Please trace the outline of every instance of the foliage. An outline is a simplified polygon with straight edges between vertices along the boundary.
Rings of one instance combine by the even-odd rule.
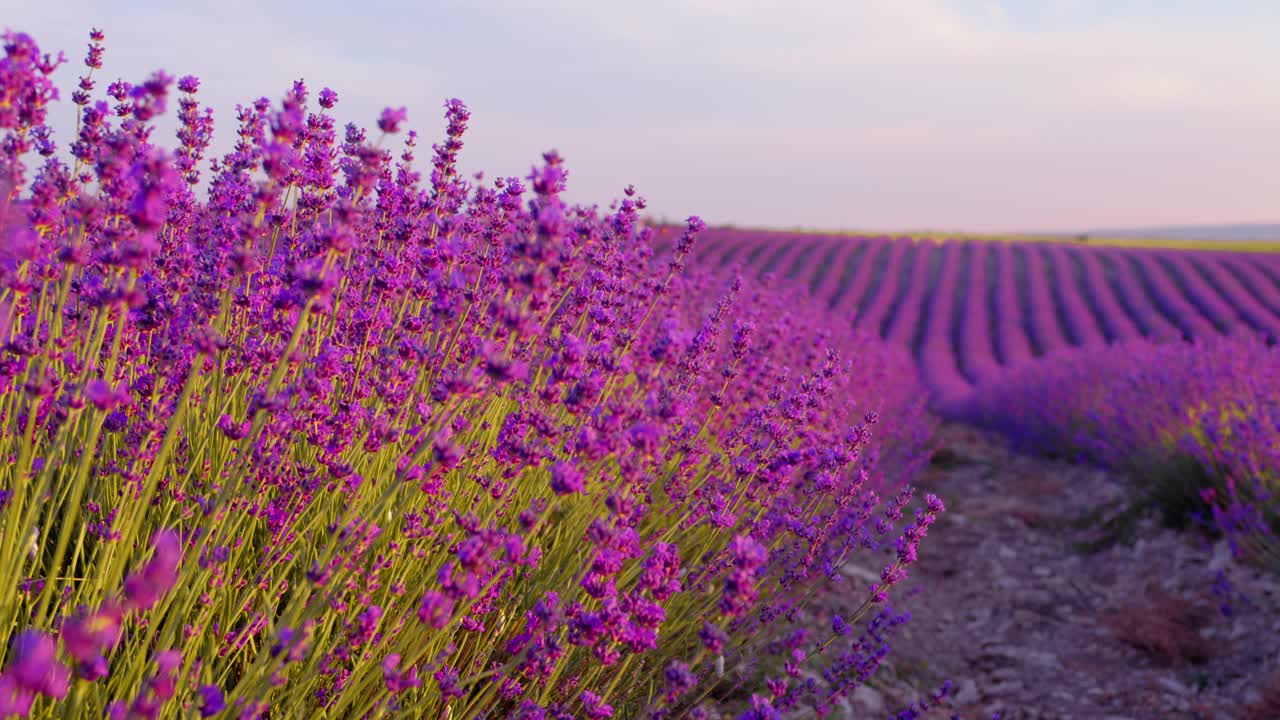
[[[456,168],[470,111],[457,99],[445,103],[446,139],[433,146],[428,177],[412,169],[418,135],[410,130],[397,155],[381,146],[408,122],[403,108],[381,114],[376,143],[357,125],[335,128],[336,92],[295,83],[277,107],[264,98],[238,108],[237,147],[212,163],[207,200],[195,195],[214,126],[194,76],[178,79],[179,147],[171,154],[152,143],[153,121],[169,104],[174,79],[159,71],[137,86],[118,80],[93,100],[104,37],[95,31],[74,103],[80,108],[69,168],[45,123],[57,62],[22,33],[8,32],[0,72],[0,191],[1,487],[0,635],[9,640],[0,679],[0,716],[148,717],[186,715],[373,717],[704,717],[710,700],[743,696],[743,718],[764,718],[806,703],[822,711],[869,677],[885,656],[885,613],[869,613],[902,580],[943,503],[929,495],[914,513],[908,479],[928,457],[929,424],[910,364],[874,341],[828,330],[824,317],[796,297],[683,267],[703,224],[692,217],[669,253],[657,256],[633,189],[606,213],[562,202],[567,170],[553,151],[526,178],[464,179]],[[862,608],[815,634],[807,600],[837,583],[846,556],[883,547],[890,551],[880,584],[854,591]]]

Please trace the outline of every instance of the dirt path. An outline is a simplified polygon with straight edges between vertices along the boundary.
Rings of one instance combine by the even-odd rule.
[[[919,485],[943,497],[949,509],[929,534],[913,579],[924,592],[897,602],[913,616],[893,639],[893,662],[843,710],[844,717],[884,717],[950,678],[957,688],[947,710],[936,717],[1015,718],[1103,720],[1163,718],[1195,720],[1258,720],[1280,718],[1280,655],[1280,578],[1227,562],[1226,545],[1212,543],[1196,533],[1165,530],[1153,519],[1140,524],[1136,542],[1085,553],[1077,544],[1099,539],[1097,527],[1078,526],[1077,519],[1125,496],[1117,480],[1096,469],[1012,453],[997,440],[960,426],[943,428],[943,452]],[[1218,568],[1234,588],[1231,616],[1224,616],[1213,586]],[[872,568],[849,566],[845,573],[859,584]]]

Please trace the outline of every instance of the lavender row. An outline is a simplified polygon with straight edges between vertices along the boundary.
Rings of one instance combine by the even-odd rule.
[[[1223,263],[1214,258],[1200,263],[1186,263],[1189,272],[1194,272],[1196,268],[1203,272],[1208,286],[1223,296],[1233,309],[1248,326],[1270,338],[1274,342],[1280,341],[1280,315],[1269,310],[1233,276]]]
[[[1232,302],[1238,313],[1248,322],[1253,322],[1243,308],[1249,306],[1251,315],[1262,311],[1269,320],[1258,322],[1268,324],[1273,320],[1280,320],[1280,265],[1274,257],[1263,258],[1229,253],[1214,253],[1213,262],[1203,264],[1210,283]],[[1270,274],[1264,271],[1269,266]],[[1216,285],[1220,280],[1224,286]],[[1243,300],[1246,295],[1251,300]],[[1269,284],[1268,277],[1272,280]]]
[[[1106,276],[1100,254],[1088,251],[1071,253],[1081,261],[1084,270],[1083,281],[1083,292],[1092,302],[1096,309],[1110,341],[1115,342],[1128,342],[1142,337],[1142,332],[1134,320],[1123,308],[1120,300]]]
[[[875,278],[878,282],[864,309],[854,314],[853,319],[855,329],[879,335],[883,324],[901,287],[902,265],[909,253],[913,254],[913,247],[910,241],[898,240],[888,247],[888,258],[883,271]]]
[[[831,251],[821,266],[815,270],[811,293],[816,298],[830,306],[836,305],[838,289],[844,287],[848,281],[848,274],[861,266],[876,244],[872,239],[852,238],[846,241],[830,243]]]
[[[1280,288],[1270,282],[1258,268],[1253,260],[1230,256],[1218,258],[1219,266],[1228,272],[1243,292],[1254,298],[1261,307],[1270,312],[1271,317],[1280,319]]]
[[[1072,344],[1076,346],[1094,346],[1107,343],[1107,338],[1082,294],[1082,287],[1076,278],[1070,253],[1059,245],[1047,248],[1048,259],[1052,266],[1053,283],[1056,297],[1068,330]]]
[[[939,404],[945,407],[962,400],[969,390],[969,384],[959,370],[956,354],[953,350],[952,333],[963,248],[963,244],[953,241],[942,245],[942,261],[936,286],[930,296],[927,311],[924,317],[923,339],[919,353],[922,378],[936,394]]]
[[[997,260],[995,334],[1001,363],[1006,367],[1014,367],[1033,358],[1032,347],[1026,330],[1026,326],[1019,297],[1019,284],[1016,279],[1014,264],[1014,250],[1011,244],[1001,243],[997,246],[996,255]]]
[[[877,239],[869,242],[867,249],[862,255],[847,282],[835,291],[832,304],[837,310],[847,314],[857,324],[861,305],[865,300],[879,262],[889,263],[894,246],[902,242],[893,243],[883,239]]]
[[[1152,254],[1127,252],[1128,258],[1134,265],[1140,281],[1147,286],[1157,308],[1169,318],[1182,332],[1186,338],[1207,338],[1216,336],[1218,331],[1186,298],[1173,282],[1170,276]]]
[[[1027,295],[1030,311],[1028,320],[1032,338],[1040,355],[1056,352],[1070,346],[1070,342],[1065,335],[1060,324],[1042,249],[1035,245],[1019,245],[1018,249],[1025,262],[1025,278],[1023,282],[1023,291]]]
[[[1207,284],[1195,266],[1204,263],[1192,263],[1183,255],[1176,253],[1165,253],[1155,256],[1158,263],[1162,262],[1169,267],[1190,303],[1222,334],[1231,334],[1243,328],[1240,318],[1230,304],[1224,300],[1218,292]]]
[[[935,246],[932,241],[922,241],[917,243],[912,254],[912,261],[901,297],[892,311],[885,337],[890,342],[910,348],[924,317],[924,302],[931,292],[929,279],[932,256]]]
[[[1125,253],[1119,252],[1106,252],[1099,257],[1111,265],[1115,273],[1114,286],[1118,292],[1123,303],[1142,332],[1144,337],[1159,340],[1176,340],[1182,338],[1182,331],[1165,317],[1157,308],[1142,285],[1141,279]]]
[[[968,271],[962,300],[963,306],[960,332],[957,351],[965,374],[969,380],[976,383],[992,377],[999,372],[999,362],[996,356],[991,331],[987,265],[989,246],[984,243],[969,243],[968,248],[969,254]]]

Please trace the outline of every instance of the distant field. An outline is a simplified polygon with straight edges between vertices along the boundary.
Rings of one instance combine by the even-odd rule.
[[[944,239],[904,235],[896,237],[721,229],[709,231],[694,252],[698,262],[723,271],[738,265],[748,275],[772,274],[805,288],[849,320],[851,326],[911,349],[926,381],[940,397],[962,396],[975,384],[1008,368],[1063,349],[1105,345],[1135,339],[1173,340],[1257,332],[1274,342],[1280,338],[1280,254],[1255,252],[1264,248],[1245,243],[1208,244],[1150,239],[1100,239],[1077,243],[1042,237],[964,236]]]
[[[952,238],[978,240],[1020,242],[1042,242],[1102,247],[1125,247],[1238,252],[1257,252],[1280,253],[1280,242],[1268,240],[1223,240],[1146,237],[1098,236],[1089,235],[1082,238],[1063,236],[1029,235],[987,235],[919,234],[912,237],[942,241]]]
[[[1091,234],[1079,235],[954,233],[926,231],[922,232],[894,233],[894,237],[901,236],[919,240],[929,239],[939,243],[950,239],[962,240],[1051,243],[1104,247],[1126,247],[1166,249],[1280,253],[1280,239],[1249,239],[1231,238],[1215,239],[1156,235],[1146,236],[1128,236],[1116,234]],[[869,237],[877,233],[854,231],[825,231],[804,229],[786,230],[767,230],[733,229],[732,232],[751,233],[777,233],[793,235],[817,235],[847,237]]]

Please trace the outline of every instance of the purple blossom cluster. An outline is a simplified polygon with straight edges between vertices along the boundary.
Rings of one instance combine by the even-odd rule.
[[[445,139],[433,147],[429,174],[414,170],[418,139],[401,107],[377,117],[377,134],[335,121],[338,93],[296,81],[277,104],[263,97],[237,108],[234,149],[206,159],[215,124],[193,76],[177,79],[178,148],[169,153],[153,141],[154,121],[173,101],[176,79],[160,71],[137,84],[118,79],[97,94],[104,35],[94,30],[74,101],[79,119],[64,160],[46,123],[57,65],[27,34],[6,32],[0,70],[0,504],[0,611],[8,650],[0,676],[0,717],[263,717],[284,715],[543,718],[704,717],[721,698],[752,697],[742,717],[774,717],[807,705],[822,715],[873,672],[888,651],[884,634],[906,617],[878,612],[905,577],[943,503],[930,495],[917,503],[907,483],[928,457],[932,425],[908,355],[869,336],[834,331],[822,309],[761,279],[689,267],[705,226],[695,217],[669,238],[640,222],[646,201],[631,188],[607,210],[565,204],[566,165],[552,150],[524,177],[468,178],[457,169],[470,114],[458,99],[444,104]],[[834,588],[862,603],[825,637],[812,634],[808,599]],[[840,567],[853,553],[892,549],[877,585],[842,589]],[[208,162],[208,197],[195,193]]]

